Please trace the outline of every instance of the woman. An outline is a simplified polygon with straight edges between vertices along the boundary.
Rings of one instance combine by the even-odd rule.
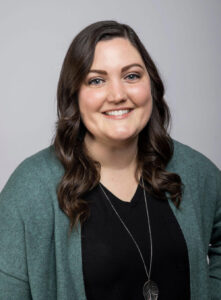
[[[202,154],[172,139],[167,132],[170,118],[169,110],[164,100],[164,88],[154,63],[136,34],[129,26],[112,21],[103,21],[89,25],[75,37],[65,57],[58,86],[58,118],[56,135],[52,146],[25,160],[15,171],[1,193],[0,208],[0,298],[5,300],[78,299],[186,299],[221,299],[221,174],[217,167]]]

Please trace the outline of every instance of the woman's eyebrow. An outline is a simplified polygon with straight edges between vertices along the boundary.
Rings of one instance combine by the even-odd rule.
[[[125,72],[126,71],[130,68],[136,66],[137,66],[143,69],[144,71],[144,67],[141,65],[137,63],[133,63],[133,64],[128,65],[122,68],[121,71],[121,72]],[[98,73],[103,75],[107,75],[107,72],[103,70],[93,69],[92,69],[87,73]]]

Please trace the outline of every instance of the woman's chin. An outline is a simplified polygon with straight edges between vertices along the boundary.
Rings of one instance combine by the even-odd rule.
[[[117,134],[106,137],[108,138],[105,139],[113,142],[117,142],[118,144],[122,143],[123,144],[134,141],[137,139],[137,136],[132,134],[128,134],[124,133],[125,134]]]
[[[136,142],[138,137],[138,134],[134,132],[133,133],[129,132],[117,132],[113,133],[113,132],[109,133],[109,135],[107,131],[104,135],[98,135],[96,136],[90,133],[86,133],[85,140],[85,142],[90,144],[91,142],[100,144],[99,143],[111,145],[115,146],[124,145],[132,142]]]

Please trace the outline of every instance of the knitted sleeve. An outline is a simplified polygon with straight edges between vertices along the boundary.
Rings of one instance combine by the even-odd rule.
[[[40,289],[43,287],[37,287],[37,281],[40,276],[37,272],[36,277],[33,277],[33,264],[38,258],[30,258],[30,249],[32,246],[31,242],[41,235],[42,237],[40,246],[42,250],[45,245],[44,241],[51,240],[43,237],[50,234],[45,225],[45,231],[39,232],[37,224],[41,224],[45,220],[51,216],[46,206],[42,205],[47,197],[46,188],[48,175],[45,171],[44,160],[43,156],[44,152],[43,153],[24,160],[16,169],[11,176],[0,194],[0,299],[9,300],[31,300],[33,296],[32,293],[34,289]],[[29,239],[33,234],[33,240]]]
[[[30,192],[24,174],[23,167],[19,167],[10,178],[0,195],[0,299],[9,300],[27,300],[31,299],[31,295],[29,285],[26,256],[25,237],[25,225],[20,211],[18,207],[23,200]]]
[[[214,300],[220,300],[221,298],[221,171],[217,169],[216,168],[217,173],[216,180],[217,178],[216,187],[217,193],[217,198],[215,215],[213,225],[213,227],[208,254],[209,258],[209,269],[210,283],[210,287],[211,299]]]

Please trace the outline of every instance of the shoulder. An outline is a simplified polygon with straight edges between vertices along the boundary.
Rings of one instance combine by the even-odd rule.
[[[193,190],[195,189],[207,193],[216,195],[214,194],[220,193],[221,189],[221,172],[217,166],[207,157],[205,155],[189,146],[179,142],[173,139],[174,152],[172,157],[170,161],[167,166],[167,171],[176,173],[180,175],[184,184],[189,187]]]
[[[0,205],[1,209],[6,209],[10,206],[18,209],[24,217],[31,216],[34,211],[44,210],[49,208],[49,203],[53,202],[53,194],[56,195],[56,187],[63,173],[63,168],[56,157],[53,146],[50,146],[27,158],[15,169],[2,191],[0,195]],[[15,208],[12,212],[16,210]]]
[[[21,164],[17,167],[12,175],[12,179],[14,177],[22,176],[20,177],[31,180],[29,183],[32,184],[33,179],[35,179],[38,177],[42,179],[42,181],[46,180],[47,178],[62,172],[62,167],[55,154],[54,147],[50,146],[25,159]]]
[[[219,172],[219,170],[217,166],[205,155],[189,146],[178,141],[174,139],[172,139],[174,148],[174,152],[171,160],[169,163],[168,167],[174,168],[192,173],[193,172],[197,172],[195,171],[200,170],[202,174],[203,173],[208,173],[209,171],[216,172],[214,173]]]
[[[60,177],[63,171],[63,168],[60,163],[55,154],[54,147],[50,145],[50,147],[44,149],[29,157],[22,161],[12,174],[8,181],[6,185],[10,182],[11,183],[15,183],[23,185],[27,185],[31,187],[34,185],[36,181],[40,182],[45,182],[52,181],[56,178]]]

